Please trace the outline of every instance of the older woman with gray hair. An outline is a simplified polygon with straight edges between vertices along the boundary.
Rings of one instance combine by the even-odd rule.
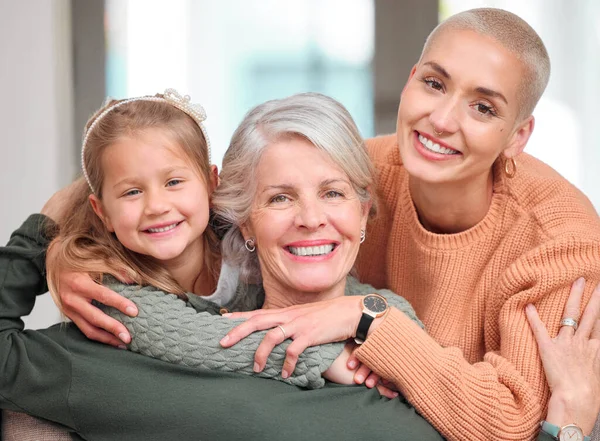
[[[345,108],[332,98],[320,94],[306,93],[267,102],[256,107],[247,114],[234,134],[224,159],[219,186],[213,195],[212,204],[218,223],[226,230],[222,242],[224,264],[217,293],[206,298],[189,294],[187,303],[154,287],[129,285],[110,279],[105,285],[136,303],[139,313],[135,319],[101,303],[96,306],[126,325],[133,338],[128,349],[165,361],[229,372],[236,372],[277,379],[308,388],[323,387],[325,377],[336,382],[352,384],[352,373],[341,361],[329,370],[338,356],[347,360],[348,354],[342,342],[315,347],[300,356],[300,367],[293,372],[281,372],[287,348],[291,341],[284,339],[268,362],[266,371],[255,372],[254,353],[266,332],[256,333],[232,348],[223,348],[219,342],[241,320],[229,320],[218,315],[230,312],[278,308],[348,296],[347,307],[359,310],[367,302],[399,308],[421,325],[407,301],[387,290],[376,290],[371,286],[362,284],[349,275],[353,267],[369,216],[375,213],[375,203],[369,190],[373,185],[373,168],[356,125]],[[381,391],[391,397],[398,395],[380,386]],[[276,331],[287,337],[285,327],[279,326]]]

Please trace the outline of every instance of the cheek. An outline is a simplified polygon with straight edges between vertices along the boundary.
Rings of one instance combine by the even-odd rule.
[[[110,207],[107,211],[108,217],[116,234],[127,232],[132,229],[137,229],[139,217],[139,209],[133,204],[117,204]]]
[[[345,207],[330,214],[330,221],[332,224],[341,235],[350,240],[358,242],[360,238],[360,232],[362,225],[362,220],[363,214],[361,205],[358,203]]]
[[[275,210],[261,213],[253,217],[252,222],[254,234],[258,243],[262,243],[267,246],[278,246],[279,241],[285,241],[285,235],[293,225],[293,217],[290,211],[284,210]]]

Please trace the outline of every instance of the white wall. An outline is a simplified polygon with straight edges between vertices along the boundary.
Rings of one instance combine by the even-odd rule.
[[[31,213],[38,212],[52,193],[71,180],[75,173],[72,116],[72,93],[70,21],[70,0],[0,0],[0,89],[2,93],[2,105],[0,111],[0,199],[2,214],[0,218],[0,241],[5,244],[10,234]],[[29,327],[44,327],[57,321],[59,316],[50,298],[46,295],[38,301],[34,313],[25,321]]]

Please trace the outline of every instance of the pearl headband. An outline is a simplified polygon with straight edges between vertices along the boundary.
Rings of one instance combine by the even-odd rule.
[[[189,95],[182,96],[174,89],[170,88],[165,90],[163,97],[147,96],[132,98],[121,101],[106,109],[98,115],[85,134],[82,145],[81,160],[82,172],[92,192],[97,193],[92,185],[88,174],[85,165],[84,155],[89,136],[100,121],[109,113],[120,106],[137,101],[142,101],[165,102],[177,108],[185,113],[193,119],[199,126],[204,136],[207,145],[208,159],[210,164],[211,154],[210,141],[205,127],[203,123],[206,119],[206,115],[205,111],[201,105],[191,103]]]

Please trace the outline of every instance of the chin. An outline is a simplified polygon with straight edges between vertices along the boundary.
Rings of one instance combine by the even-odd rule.
[[[295,289],[301,292],[312,293],[316,294],[330,290],[341,280],[339,278],[333,279],[330,274],[325,277],[319,277],[319,275],[314,273],[311,275],[297,275],[292,282]]]

